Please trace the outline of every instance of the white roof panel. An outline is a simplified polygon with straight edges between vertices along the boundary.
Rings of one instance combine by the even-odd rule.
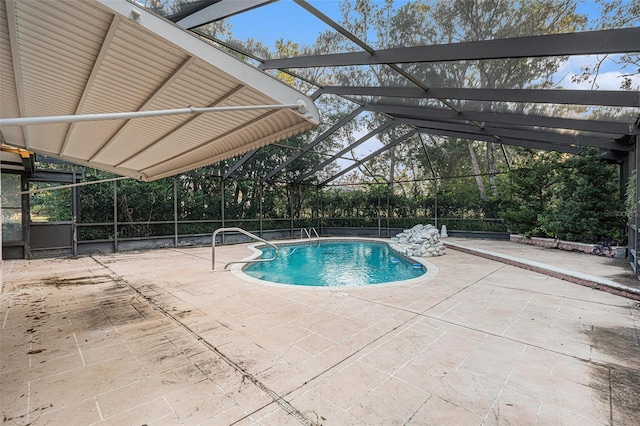
[[[155,180],[235,156],[315,127],[319,122],[319,113],[308,97],[250,65],[218,49],[191,33],[127,0],[63,0],[39,2],[16,0],[0,2],[0,63],[1,87],[0,118],[78,115],[226,106],[291,105],[302,102],[308,111],[302,113],[295,109],[258,109],[197,114],[52,124],[2,125],[0,133],[5,143],[69,161],[145,180]]]

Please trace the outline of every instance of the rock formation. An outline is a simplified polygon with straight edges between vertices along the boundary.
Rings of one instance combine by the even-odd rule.
[[[423,257],[431,257],[445,255],[445,248],[443,243],[440,239],[438,229],[431,225],[416,225],[413,228],[406,230],[392,238],[389,243],[390,247],[398,252],[408,256]]]

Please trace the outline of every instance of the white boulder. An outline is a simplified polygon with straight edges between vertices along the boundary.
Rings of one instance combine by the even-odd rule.
[[[396,235],[396,237],[390,239],[389,244],[391,248],[400,253],[408,256],[425,257],[431,257],[445,255],[445,248],[443,243],[440,239],[440,233],[433,225],[417,225],[412,228],[404,231]]]

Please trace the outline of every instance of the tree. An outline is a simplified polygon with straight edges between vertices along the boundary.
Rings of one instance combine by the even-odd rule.
[[[457,0],[441,2],[414,1],[398,4],[390,0],[379,3],[368,0],[346,0],[341,3],[342,25],[372,47],[379,49],[402,46],[431,45],[576,31],[584,27],[587,18],[575,13],[576,5],[575,0],[555,0],[514,2],[499,0],[488,1],[472,0]],[[552,77],[565,58],[551,57],[419,64],[403,64],[402,70],[427,87],[524,88],[552,88]],[[495,143],[466,141],[466,152],[481,200],[490,201],[498,198],[497,177],[504,162]],[[356,66],[332,70],[332,76],[335,81],[351,85],[412,86],[411,82],[388,66]],[[415,144],[407,143],[398,146],[370,162],[369,167],[374,174],[381,174],[392,180],[395,167],[412,167],[412,162],[422,154]],[[460,110],[531,110],[531,105],[468,101],[446,101],[447,105]],[[330,45],[334,50],[345,51],[356,48],[351,42],[338,35]],[[400,100],[407,105],[445,107],[442,100]],[[366,125],[370,130],[379,125],[384,118],[373,115]],[[381,143],[390,143],[394,134],[390,131],[379,136]],[[439,138],[445,143],[460,143],[447,138]],[[481,177],[483,169],[487,171],[488,183]]]
[[[456,0],[451,2],[439,2],[431,14],[435,30],[429,44],[485,40],[575,31],[584,25],[585,18],[575,13],[576,3],[572,0],[554,0],[514,3],[510,1],[501,1]],[[524,88],[548,88],[551,84],[551,79],[563,61],[562,57],[534,58],[468,61],[460,63],[435,65],[439,71],[440,83],[450,87],[507,88],[515,89]],[[499,198],[495,180],[496,170],[495,144],[487,141],[486,148],[487,167],[491,194],[494,199]],[[483,110],[497,110],[502,106],[491,102],[459,102],[460,109]],[[469,152],[474,174],[478,175],[480,171],[471,140],[469,143]],[[484,186],[481,180],[476,179],[481,199],[486,200]],[[524,108],[524,104],[506,106],[511,111]],[[452,75],[458,80],[451,80]]]
[[[551,212],[555,185],[557,184],[562,155],[558,153],[528,150],[527,156],[520,161],[516,168],[509,172],[503,179],[504,196],[502,200],[500,216],[506,221],[508,229],[512,232],[528,235],[538,235],[547,236],[546,225],[542,223],[542,219]]]
[[[555,195],[555,204],[554,209],[543,215],[542,220],[547,231],[556,238],[589,243],[595,243],[604,239],[617,239],[621,237],[620,232],[625,222],[623,202],[620,196],[620,188],[619,175],[616,166],[606,164],[600,158],[596,149],[587,149],[580,155],[568,158],[558,172],[559,185]]]

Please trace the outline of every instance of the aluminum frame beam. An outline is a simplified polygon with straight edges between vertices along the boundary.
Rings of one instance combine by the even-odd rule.
[[[340,25],[304,0],[293,0],[299,5],[339,33],[370,54],[375,55],[375,49]],[[424,83],[405,70],[395,64],[387,64],[395,71],[419,87],[426,90],[429,88]]]
[[[474,111],[465,110],[459,113],[441,108],[396,105],[380,104],[368,104],[363,107],[367,111],[383,113],[392,116],[413,119],[424,119],[442,121],[475,121],[483,123],[514,125],[576,130],[619,135],[638,134],[638,130],[633,123],[560,118],[556,117],[511,113]]]
[[[332,162],[337,160],[343,156],[347,152],[353,149],[395,124],[395,120],[387,120],[381,125],[376,128],[353,143],[349,145],[337,153],[332,156],[328,159],[315,166],[309,171],[305,173],[296,179],[294,183],[299,183],[311,175],[320,170]]]
[[[353,164],[337,173],[321,183],[320,186],[323,186],[352,170],[362,164],[390,149],[403,142],[412,136],[418,133],[418,129],[414,129],[399,137],[377,150],[363,158],[357,161]]]
[[[219,0],[185,16],[181,14],[170,17],[176,24],[186,29],[191,29],[216,21],[227,18],[240,13],[260,7],[278,0]]]
[[[426,91],[420,88],[408,87],[374,87],[352,86],[324,86],[321,90],[326,94],[383,97],[393,97],[427,99],[451,99],[527,103],[539,103],[612,106],[627,107],[640,107],[640,91],[619,91],[609,90],[605,91],[583,90],[552,90],[530,89],[491,89],[469,88],[430,88]]]
[[[260,149],[257,149],[250,151],[247,153],[240,159],[231,167],[229,169],[222,177],[222,180],[225,180],[229,178],[237,169],[254,156],[259,150]]]
[[[564,134],[556,132],[499,128],[487,125],[484,129],[487,133],[498,137],[500,142],[503,138],[529,140],[535,142],[544,142],[572,146],[584,146],[601,148],[606,150],[629,151],[634,148],[628,145],[624,145],[614,139],[599,137],[592,137],[578,134],[574,135]]]
[[[635,52],[640,51],[640,27],[631,28],[519,37],[481,41],[464,42],[436,45],[396,48],[377,50],[373,55],[368,52],[354,52],[268,60],[260,65],[260,69],[276,69],[343,66],[387,64],[445,62],[456,61],[538,57],[576,55],[607,54]]]
[[[300,149],[300,151],[290,157],[278,166],[276,167],[264,177],[260,180],[260,184],[264,184],[268,180],[274,176],[284,168],[303,155],[328,137],[365,110],[362,106],[356,109],[344,117],[315,139]]]
[[[294,0],[296,3],[339,33],[357,45],[370,54],[374,54],[374,49],[361,40],[353,34],[341,26],[333,20],[311,5],[303,0]]]
[[[490,135],[474,134],[463,132],[420,127],[418,129],[420,133],[429,134],[439,136],[451,137],[468,140],[473,140],[486,142],[501,143],[507,145],[517,146],[525,148],[538,149],[550,151],[555,151],[567,153],[577,154],[581,152],[581,148],[566,145],[520,139],[508,138],[502,138],[498,139],[495,137]]]
[[[633,150],[633,146],[624,144],[614,139],[599,137],[594,137],[583,135],[573,135],[541,130],[504,128],[489,126],[479,129],[474,126],[461,123],[442,122],[416,119],[408,119],[396,118],[397,122],[408,125],[423,128],[462,132],[478,136],[492,136],[495,138],[494,142],[499,142],[504,138],[509,138],[527,140],[534,142],[560,144],[571,146],[587,146],[596,147],[608,150],[629,151]]]
[[[174,13],[169,14],[167,13],[165,14],[159,13],[167,19],[175,23],[175,22],[188,16],[195,14],[199,11],[211,5],[223,1],[221,0],[193,0],[190,2],[182,2],[183,4],[178,5],[178,11]],[[146,7],[146,0],[145,5]]]
[[[624,135],[636,135],[640,133],[633,123],[599,121],[480,111],[457,111],[446,99],[526,103],[636,107],[640,106],[640,92],[563,90],[517,89],[430,88],[406,73],[396,64],[573,55],[640,52],[640,27],[634,28],[536,36],[379,50],[373,48],[304,0],[294,0],[297,4],[363,49],[362,52],[267,60],[261,62],[260,69],[276,69],[383,64],[389,66],[412,81],[418,87],[356,87],[324,86],[314,93],[313,100],[322,94],[327,94],[440,100],[451,109],[384,105],[365,105],[363,110],[380,112],[394,118],[396,122],[415,126],[419,132],[533,148],[575,153],[581,150],[575,145],[594,146],[612,151],[614,156],[633,148],[616,140]],[[241,2],[230,0],[219,0],[176,22],[186,28],[192,28],[270,3],[278,0],[248,0]],[[343,126],[346,122],[334,125],[261,179],[259,183],[264,183]],[[299,183],[336,159],[335,155],[294,180]],[[564,129],[600,133],[602,137],[561,134],[553,130]],[[247,154],[228,170],[224,178],[229,176],[254,155],[257,150]],[[388,145],[350,166],[350,170],[388,149]],[[370,137],[366,136],[340,152],[344,153]],[[348,170],[322,183],[324,185]],[[530,129],[539,126],[546,129]]]
[[[551,151],[574,154],[578,154],[583,151],[580,147],[560,144],[555,144],[543,142],[501,137],[499,141],[489,136],[481,135],[471,135],[467,133],[455,132],[424,128],[418,128],[419,132],[432,135],[452,137],[471,140],[499,143],[505,145],[516,146],[524,148]],[[616,150],[607,151],[601,150],[601,157],[606,160],[619,161],[626,157],[629,153]]]

